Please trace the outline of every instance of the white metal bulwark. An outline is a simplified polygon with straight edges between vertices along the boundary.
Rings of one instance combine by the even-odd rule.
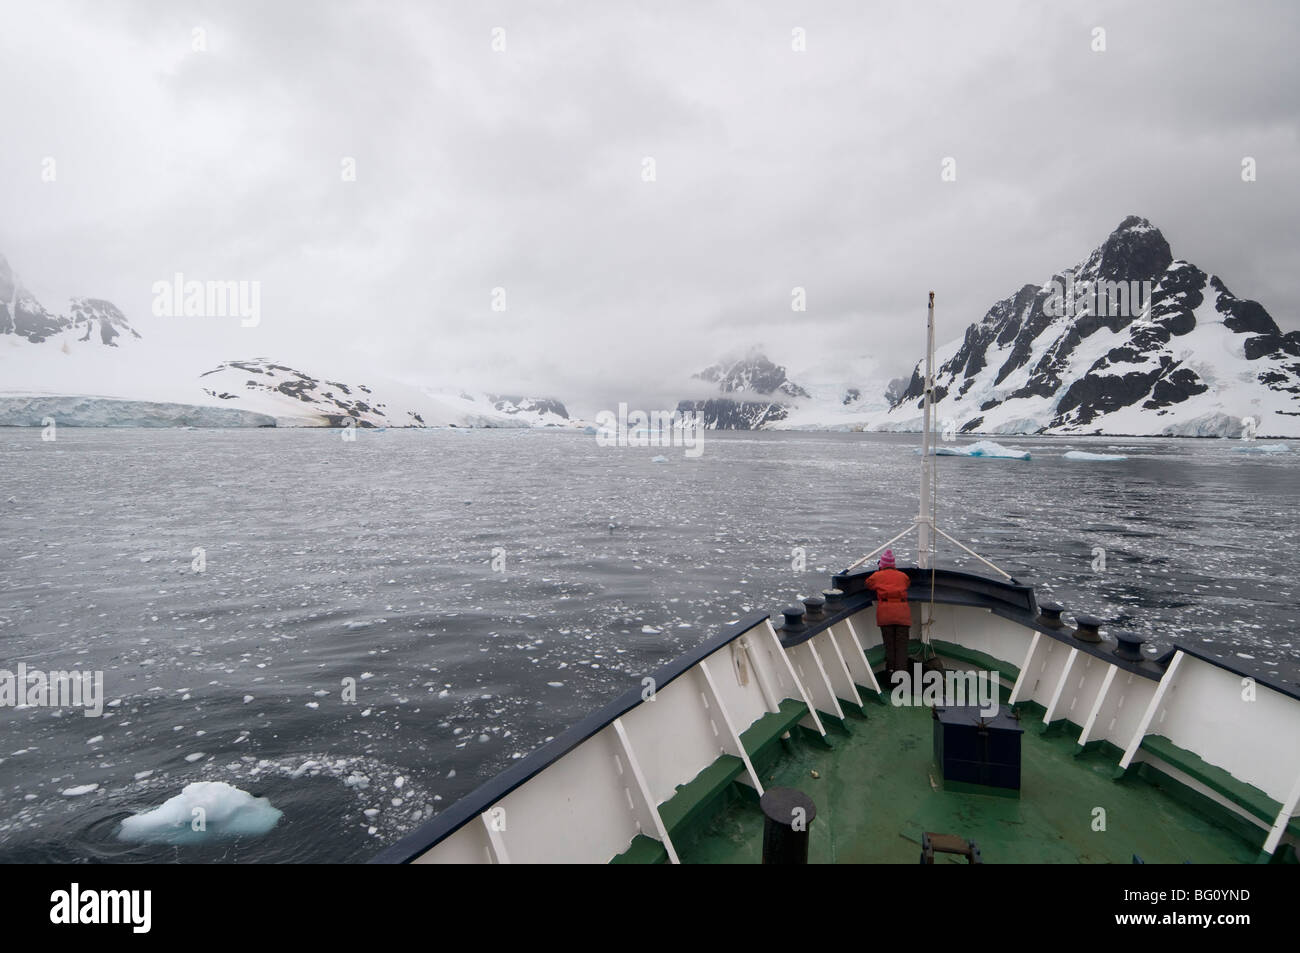
[[[808,709],[807,719],[811,720],[813,725],[820,735],[825,736],[826,732],[821,722],[812,699],[807,692],[795,671],[791,660],[780,643],[779,638],[770,620],[765,620],[763,625],[770,637],[770,644],[774,647],[776,656],[783,662],[787,674],[799,696]]]
[[[1077,648],[1071,647],[1060,676],[1055,687],[1051,700],[1045,710],[1043,721],[1043,725],[1049,725],[1055,716],[1065,687],[1079,653]]]
[[[764,793],[764,789],[746,751],[732,719],[724,704],[705,659],[700,662],[698,669],[702,677],[704,693],[710,706],[716,710],[717,715],[723,723],[723,731],[717,731],[723,752],[740,758],[744,763],[750,782],[760,796]]]
[[[1082,746],[1087,744],[1091,736],[1099,714],[1118,670],[1113,664],[1108,664],[1104,679],[1092,706],[1091,710],[1078,739],[1078,744]]]
[[[1300,777],[1298,775],[1286,801],[1283,805],[1267,837],[1263,847],[1264,852],[1270,854],[1274,853],[1284,833],[1300,802]]]
[[[1120,768],[1125,769],[1129,767],[1141,744],[1156,713],[1162,704],[1166,693],[1172,685],[1181,662],[1185,654],[1178,649],[1158,685],[1119,764]]]
[[[1021,700],[1021,691],[1028,677],[1028,669],[1034,658],[1042,633],[1035,631],[1032,636],[1029,647],[1020,666],[1017,679],[1008,700],[1009,704],[1014,705]]]
[[[680,861],[659,813],[648,784],[621,719],[614,719],[613,725],[619,745],[634,783],[638,801],[638,813],[643,818],[642,825],[644,829],[646,820],[650,821],[650,826],[666,850],[670,863],[677,865]]]

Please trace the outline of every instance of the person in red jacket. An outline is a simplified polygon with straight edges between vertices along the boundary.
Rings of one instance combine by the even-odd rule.
[[[891,682],[894,671],[906,671],[911,618],[907,596],[910,580],[907,575],[895,568],[895,560],[892,550],[885,550],[878,563],[878,570],[865,580],[865,585],[876,593],[876,619],[881,631],[885,649],[886,683]]]

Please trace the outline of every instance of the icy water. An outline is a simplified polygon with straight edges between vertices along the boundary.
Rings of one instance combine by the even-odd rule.
[[[708,434],[700,459],[676,449],[603,448],[580,433],[531,431],[359,431],[351,443],[325,430],[61,430],[51,443],[36,430],[0,429],[0,668],[102,670],[106,705],[102,718],[54,707],[0,708],[0,861],[361,861],[741,612],[774,609],[828,586],[828,577],[908,524],[916,504],[915,436],[840,434]],[[1248,453],[1238,440],[1004,438],[999,442],[1033,452],[1032,461],[940,458],[940,524],[1012,572],[1032,566],[1041,595],[1145,633],[1162,647],[1174,639],[1211,649],[1264,676],[1296,682],[1299,453]],[[284,816],[268,834],[189,846],[147,846],[118,840],[122,819],[161,804],[199,780],[224,781],[271,802]],[[1129,454],[1120,463],[1067,460],[1070,450]],[[343,699],[344,680],[355,679],[356,703]]]

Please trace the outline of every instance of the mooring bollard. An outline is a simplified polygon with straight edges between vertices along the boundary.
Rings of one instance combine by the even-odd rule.
[[[809,828],[816,815],[816,808],[811,798],[802,792],[791,788],[769,788],[760,799],[760,807],[765,817],[762,856],[762,864],[806,864],[808,856]]]

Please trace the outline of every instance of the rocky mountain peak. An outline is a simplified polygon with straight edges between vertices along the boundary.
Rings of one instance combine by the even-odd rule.
[[[743,359],[722,361],[705,368],[694,376],[698,379],[717,384],[720,391],[724,393],[746,392],[764,396],[778,394],[796,398],[809,396],[802,388],[787,378],[786,368],[772,362],[763,353],[754,352]]]
[[[1123,220],[1098,250],[1099,254],[1097,277],[1103,280],[1154,280],[1166,270],[1173,260],[1170,247],[1160,230],[1144,218],[1131,214]]]
[[[1197,435],[1236,435],[1247,417],[1256,420],[1261,434],[1286,435],[1300,430],[1300,332],[1282,333],[1260,303],[1235,297],[1219,278],[1174,257],[1163,234],[1146,219],[1130,215],[1080,264],[1057,274],[1043,287],[1028,286],[997,303],[958,340],[942,350],[934,390],[939,419],[952,419],[961,431],[985,433],[1155,433]],[[923,383],[919,361],[906,389],[892,403],[890,424],[920,412]]]
[[[771,361],[762,353],[753,350],[745,358],[720,361],[693,375],[696,379],[716,384],[719,393],[726,396],[705,400],[679,402],[677,411],[703,414],[705,429],[756,429],[786,418],[788,411],[787,401],[809,398],[808,391],[787,377],[786,368]]]

